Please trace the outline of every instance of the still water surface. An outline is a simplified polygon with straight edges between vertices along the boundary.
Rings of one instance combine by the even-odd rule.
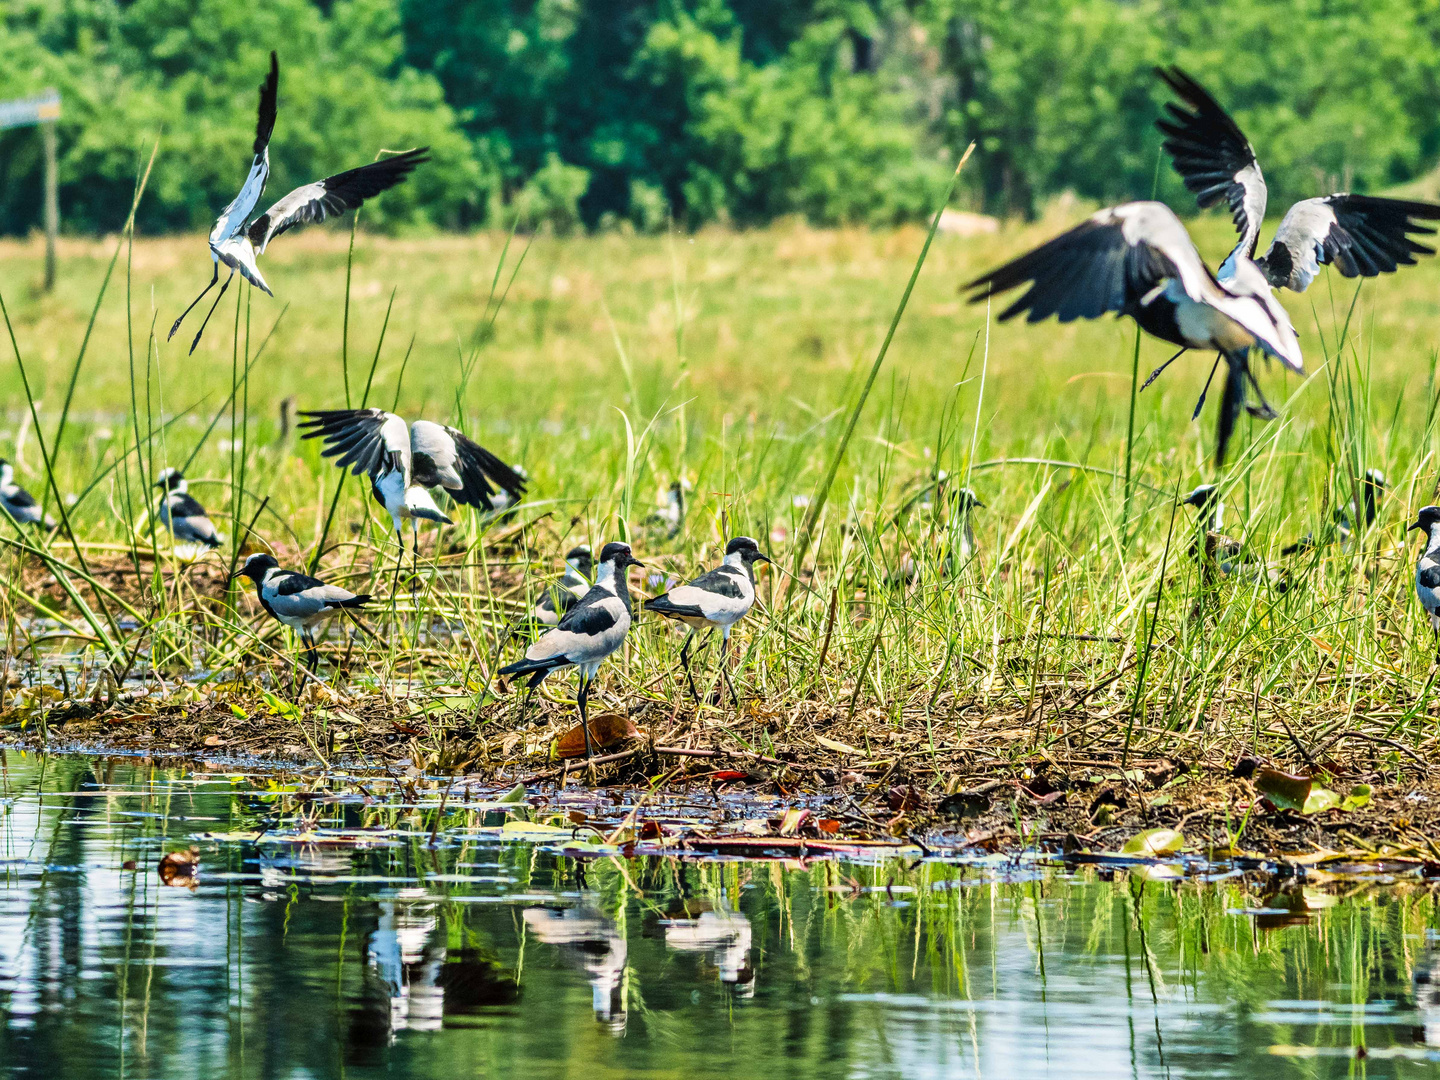
[[[1437,897],[1419,880],[1350,880],[1286,891],[1234,873],[1156,881],[1143,873],[1008,862],[789,863],[565,856],[536,845],[441,828],[433,848],[424,812],[396,812],[389,835],[368,847],[194,839],[274,821],[295,806],[327,823],[374,824],[375,809],[344,800],[298,802],[262,774],[193,773],[122,761],[7,755],[0,798],[0,1075],[37,1078],[700,1077],[1424,1077],[1440,1075],[1440,1000],[1427,987]],[[161,883],[160,856],[196,844],[201,868],[194,889]]]

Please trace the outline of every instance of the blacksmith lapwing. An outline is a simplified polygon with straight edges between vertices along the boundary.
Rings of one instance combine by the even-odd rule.
[[[1436,633],[1437,649],[1437,663],[1440,663],[1440,506],[1430,505],[1419,510],[1416,522],[1409,525],[1408,530],[1419,530],[1426,534],[1427,542],[1418,560],[1415,579],[1417,596],[1423,608],[1430,618],[1432,629]]]
[[[15,482],[13,465],[7,460],[0,458],[0,507],[19,524],[41,524],[46,530],[53,530],[59,527],[49,515],[45,515],[34,497],[24,488]]]
[[[179,470],[172,467],[162,470],[154,485],[163,489],[157,512],[158,520],[169,530],[176,541],[199,545],[212,549],[219,547],[222,540],[203,506],[188,491],[188,481]]]
[[[338,586],[327,584],[319,579],[280,568],[276,559],[267,552],[250,555],[236,575],[250,578],[256,584],[259,601],[266,612],[284,625],[296,631],[307,648],[307,659],[312,672],[317,668],[319,659],[314,636],[315,631],[341,611],[361,609],[372,598],[367,594],[355,594]]]
[[[539,624],[550,627],[558,625],[561,617],[579,602],[590,589],[594,567],[591,547],[581,544],[567,552],[565,558],[566,570],[559,582],[547,588],[531,609],[531,619]]]
[[[527,483],[519,472],[453,427],[422,420],[408,425],[400,416],[377,408],[301,412],[303,438],[322,438],[325,445],[322,455],[333,459],[341,469],[349,467],[354,475],[369,475],[374,499],[391,515],[403,559],[403,521],[410,520],[414,534],[416,566],[418,570],[419,522],[454,523],[436,504],[428,489],[443,488],[456,503],[493,510],[502,492],[510,504],[522,497]]]
[[[212,280],[176,320],[166,340],[172,338],[185,317],[218,281],[218,270],[222,261],[231,271],[189,348],[192,354],[210,318],[237,270],[255,287],[273,296],[255,261],[273,239],[289,229],[358,208],[366,200],[400,183],[416,166],[426,161],[427,148],[414,149],[296,188],[255,219],[249,220],[264,192],[270,169],[268,147],[276,120],[278,87],[278,58],[272,50],[268,76],[259,89],[258,119],[251,166],[239,193],[218,217],[208,239],[213,266]]]
[[[1346,551],[1357,534],[1362,536],[1377,520],[1380,500],[1384,497],[1388,481],[1379,469],[1371,468],[1366,471],[1359,484],[1358,500],[1354,495],[1344,507],[1336,510],[1328,536],[1323,531],[1319,539],[1313,531],[1281,550],[1282,557],[1309,553],[1324,543],[1334,543]]]
[[[699,696],[689,669],[689,651],[696,633],[701,628],[708,628],[707,637],[717,629],[721,632],[721,669],[734,701],[738,705],[738,699],[725,662],[731,628],[750,611],[756,597],[754,567],[756,562],[770,562],[770,558],[761,552],[755,539],[742,536],[729,541],[722,564],[691,581],[645,602],[644,609],[688,625],[691,629],[681,649],[680,660],[692,693],[698,703]]]
[[[1002,322],[1024,312],[1032,324],[1055,314],[1061,322],[1099,317],[1108,312],[1131,316],[1149,334],[1187,348],[1215,349],[1226,359],[1229,371],[1218,420],[1216,462],[1222,463],[1237,417],[1246,405],[1247,385],[1256,385],[1248,363],[1251,350],[1257,347],[1297,373],[1305,373],[1300,348],[1287,314],[1276,301],[1262,273],[1247,259],[1238,260],[1234,279],[1221,284],[1204,263],[1179,218],[1160,202],[1142,201],[1101,210],[1076,227],[1007,264],[968,283],[973,303],[1028,283],[1027,291],[999,315]],[[1259,415],[1272,414],[1262,400]]]
[[[587,716],[588,689],[602,661],[621,647],[631,626],[632,612],[626,573],[627,567],[643,565],[632,556],[630,545],[622,542],[611,542],[602,549],[595,583],[580,601],[561,618],[557,626],[544,634],[528,648],[523,659],[500,669],[500,675],[530,675],[526,698],[549,674],[573,666],[578,669],[580,680],[577,702],[588,758],[592,752]]]

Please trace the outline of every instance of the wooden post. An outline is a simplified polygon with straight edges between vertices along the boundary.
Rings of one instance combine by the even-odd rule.
[[[47,293],[53,290],[56,276],[56,243],[59,226],[56,121],[50,118],[39,123],[42,137],[44,154],[44,219],[46,234],[46,247],[44,289]]]

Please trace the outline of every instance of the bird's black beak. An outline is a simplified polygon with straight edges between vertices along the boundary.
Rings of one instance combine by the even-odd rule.
[[[768,564],[772,564],[772,559],[763,553],[756,552],[754,556],[755,561],[759,561]]]
[[[1407,527],[1407,532],[1415,530],[1426,531],[1420,520],[1416,520]]]
[[[632,556],[628,559],[626,566],[644,567],[644,564],[640,561]]]

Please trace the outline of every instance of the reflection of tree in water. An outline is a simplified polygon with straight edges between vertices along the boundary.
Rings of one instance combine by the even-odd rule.
[[[375,903],[375,926],[364,934],[365,982],[352,1005],[346,1034],[347,1062],[357,1065],[377,1064],[379,1051],[393,1042],[399,1030],[438,1031],[447,1017],[473,1015],[493,1007],[511,1004],[520,998],[520,989],[513,973],[488,953],[470,945],[451,952],[435,903],[421,900],[429,894],[423,889],[402,889],[395,898]]]
[[[595,1017],[616,1034],[623,1033],[626,1025],[625,982],[628,947],[614,922],[593,908],[584,907],[559,910],[547,908],[530,908],[523,911],[526,926],[541,942],[558,946],[562,957],[572,966],[584,970],[591,982]]]

